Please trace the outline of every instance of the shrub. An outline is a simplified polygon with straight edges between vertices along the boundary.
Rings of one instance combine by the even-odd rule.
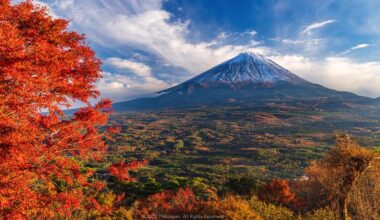
[[[319,209],[312,212],[307,213],[307,214],[300,218],[304,220],[335,220],[336,218],[333,211],[329,208],[321,208],[323,209]]]
[[[234,220],[244,220],[242,219],[258,220],[262,219],[261,216],[256,213],[251,207],[249,202],[248,201],[235,196],[227,196],[223,199],[218,201],[211,202],[211,208],[214,212],[210,212],[215,216],[220,217],[222,216],[227,219]]]
[[[191,217],[196,218],[196,217],[204,219],[229,219],[233,220],[246,219],[263,219],[254,212],[246,200],[232,196],[228,196],[221,200],[203,200],[195,196],[191,189],[187,188],[185,189],[179,189],[177,192],[167,191],[156,194],[138,202],[134,207],[134,217],[138,219],[147,218],[153,219],[168,218],[187,219]]]
[[[285,207],[279,206],[277,206],[273,204],[264,202],[260,200],[255,196],[249,200],[249,204],[251,208],[252,209],[263,218],[267,220],[290,220],[295,218],[293,212]]]
[[[255,178],[249,177],[240,177],[236,178],[229,178],[225,184],[226,192],[231,193],[249,197],[251,196],[258,191],[259,187],[259,183],[258,182]]]

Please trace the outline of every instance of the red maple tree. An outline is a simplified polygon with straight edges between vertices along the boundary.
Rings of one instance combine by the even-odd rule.
[[[131,177],[130,178],[129,172],[130,170],[134,170],[138,169],[147,165],[147,160],[144,160],[140,161],[133,161],[129,163],[125,163],[124,161],[117,163],[111,165],[108,169],[110,175],[116,177],[118,180],[123,181],[134,181],[135,179]]]
[[[68,20],[51,18],[45,8],[34,5],[30,0],[14,5],[8,0],[0,0],[0,218],[11,219],[24,219],[33,217],[46,218],[60,217],[71,218],[72,214],[84,210],[101,209],[95,205],[97,192],[104,188],[104,184],[94,179],[91,170],[87,170],[80,166],[82,162],[101,158],[106,148],[104,141],[104,132],[100,132],[97,128],[106,123],[111,102],[107,100],[100,101],[94,108],[90,106],[89,99],[98,97],[99,93],[93,83],[101,77],[100,61],[86,44],[84,36],[67,30]],[[81,109],[71,117],[66,117],[60,108],[70,106],[71,101],[80,101],[88,105]]]

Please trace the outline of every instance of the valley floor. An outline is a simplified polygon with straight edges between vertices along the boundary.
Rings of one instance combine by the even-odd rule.
[[[216,188],[220,188],[227,179],[242,176],[250,176],[264,181],[268,179],[277,178],[295,179],[302,176],[305,168],[309,165],[310,161],[321,158],[321,155],[334,145],[334,136],[338,133],[348,133],[357,138],[360,144],[369,148],[380,145],[380,117],[353,111],[347,112],[306,111],[302,109],[288,109],[276,107],[246,108],[234,107],[164,111],[114,114],[111,118],[111,124],[121,126],[121,132],[115,136],[110,151],[109,162],[121,160],[146,159],[150,161],[150,167],[142,170],[138,175],[141,179],[153,179],[161,184],[168,184],[178,177],[187,179],[202,178],[204,182]]]

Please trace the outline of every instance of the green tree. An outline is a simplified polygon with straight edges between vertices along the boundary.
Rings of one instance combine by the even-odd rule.
[[[225,186],[227,192],[240,195],[247,196],[251,196],[258,191],[258,190],[260,186],[259,182],[254,178],[250,177],[234,177],[236,178],[231,178],[226,181]]]
[[[174,150],[177,152],[184,148],[184,142],[181,140],[177,140],[175,144],[173,146]]]

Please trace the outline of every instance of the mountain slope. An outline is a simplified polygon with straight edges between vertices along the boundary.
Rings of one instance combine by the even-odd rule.
[[[359,104],[371,102],[370,98],[358,96],[352,93],[335,91],[307,81],[270,60],[261,55],[254,53],[243,53],[214,67],[207,71],[185,82],[173,87],[162,91],[160,97],[139,99],[114,104],[114,110],[119,111],[170,108],[203,106],[222,105],[259,105],[270,102],[288,102],[321,103],[318,105],[324,105],[336,108],[347,106],[342,104],[344,102]]]

